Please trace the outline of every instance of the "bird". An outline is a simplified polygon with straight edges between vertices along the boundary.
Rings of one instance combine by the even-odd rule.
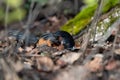
[[[71,36],[68,32],[60,30],[58,31],[57,31],[53,33],[49,33],[43,34],[39,40],[38,39],[37,46],[47,45],[48,46],[57,48],[58,50],[67,49],[72,50],[74,47],[75,43],[73,38],[72,35]]]

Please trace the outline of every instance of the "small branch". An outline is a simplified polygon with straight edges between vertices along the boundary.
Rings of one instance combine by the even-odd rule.
[[[111,50],[112,57],[110,58],[113,59],[114,59],[114,54],[116,43],[118,35],[118,34],[120,27],[120,17],[119,20],[118,20],[114,23],[116,23],[116,33],[115,38],[113,42],[113,46]]]
[[[9,5],[7,1],[6,5],[5,16],[4,22],[5,32],[5,36],[6,36],[9,34],[7,33],[8,29],[7,31],[8,25],[7,26],[8,19],[9,9]]]
[[[84,47],[81,49],[83,49],[83,53],[84,55],[85,51],[87,48],[90,38],[92,31],[94,31],[94,30],[96,26],[96,24],[100,15],[102,11],[103,3],[104,0],[99,0],[98,4],[99,4],[97,9],[96,9],[93,19],[94,17],[93,21],[92,21],[87,34],[86,33],[86,37],[83,42]]]
[[[41,7],[41,6],[38,2],[36,5],[34,9],[33,8],[35,3],[34,0],[32,0],[32,2],[30,6],[28,18],[27,22],[25,26],[27,28],[28,27],[29,28],[34,21],[38,15],[40,11]]]
[[[30,8],[27,22],[25,26],[25,30],[26,28],[24,35],[22,37],[23,41],[25,38],[25,45],[28,45],[28,42],[30,33],[29,28],[30,30],[31,25],[34,21],[38,15],[39,14],[40,4],[37,4],[35,8],[33,9],[35,10],[32,10],[34,5],[34,1],[32,0],[32,2]]]
[[[29,11],[28,18],[26,25],[27,28],[30,24],[32,20],[33,14],[33,12],[32,12],[35,2],[34,4],[34,0],[30,0],[32,1],[30,7]]]
[[[79,58],[78,60],[79,62],[85,58],[85,52],[87,48],[89,41],[91,37],[90,38],[92,31],[92,29],[94,29],[100,15],[101,14],[103,2],[105,0],[99,0],[97,9],[96,10],[93,17],[94,18],[91,23],[89,27],[87,27],[88,30],[84,32],[86,32],[84,36],[83,35],[84,39],[83,37],[83,42],[81,43],[83,43],[80,51],[78,52],[82,52],[82,54]],[[88,32],[87,33],[87,31],[88,31]]]
[[[4,57],[2,58],[0,58],[0,64],[2,69],[4,73],[3,75],[4,75],[5,80],[20,80],[20,79],[16,73],[13,66],[14,65],[16,64],[11,65],[9,62],[13,62],[11,61],[8,62],[8,59]],[[10,60],[10,59],[9,58],[9,60]]]

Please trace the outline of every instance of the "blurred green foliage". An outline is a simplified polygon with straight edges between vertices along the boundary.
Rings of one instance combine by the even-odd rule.
[[[23,3],[23,0],[4,0],[3,3],[4,4],[6,5],[1,5],[0,10],[0,20],[1,24],[5,24],[3,23],[6,22],[6,24],[9,24],[13,22],[19,21],[25,18],[26,14],[26,10],[22,7]],[[8,9],[8,12],[5,11]],[[5,20],[6,20],[7,21],[5,21]]]
[[[61,29],[70,33],[72,32],[74,35],[81,31],[82,29],[86,28],[86,24],[87,26],[91,20],[92,16],[93,16],[96,9],[98,5],[96,0],[92,0],[91,2],[86,3],[87,5],[77,14],[79,15],[74,16],[76,17],[70,20],[64,25],[61,27]],[[104,0],[103,8],[102,13],[106,13],[108,11],[113,7],[119,3],[119,0]],[[88,1],[86,0],[84,0],[86,1]],[[91,0],[88,0],[89,1]]]
[[[4,4],[6,5],[0,7],[0,21],[3,25],[5,21],[5,16],[6,18],[6,23],[9,24],[14,22],[23,20],[27,15],[26,16],[27,12],[28,10],[29,12],[31,2],[33,1],[39,3],[40,3],[41,6],[47,3],[48,2],[50,1],[46,0],[28,0],[28,4],[27,2],[26,4],[24,0],[4,0],[3,3]],[[8,5],[9,10],[7,14],[6,13],[6,8]]]
[[[33,1],[39,2],[41,6],[42,6],[48,3],[50,1],[48,0],[35,0]]]
[[[87,5],[92,5],[98,0],[83,0],[83,2]]]
[[[104,4],[103,13],[107,12],[109,9],[113,7],[119,3],[120,3],[120,0],[104,0]]]
[[[17,8],[19,9],[16,9],[8,14],[7,23],[11,23],[19,20],[19,21],[25,18],[26,10],[21,8]]]
[[[0,21],[3,20],[4,16],[5,16],[3,8],[0,8]]]
[[[11,7],[14,8],[18,8],[23,4],[23,0],[5,0],[3,1]]]

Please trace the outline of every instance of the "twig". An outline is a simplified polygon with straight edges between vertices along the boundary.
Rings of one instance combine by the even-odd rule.
[[[7,26],[8,19],[9,9],[9,5],[7,0],[6,6],[5,15],[4,25],[5,29],[5,36],[6,36],[9,34],[7,33],[8,29],[7,31],[8,25]]]
[[[34,0],[32,0],[31,6],[29,11],[28,19],[26,25],[25,25],[25,32],[22,38],[24,40],[25,39],[25,45],[28,45],[28,40],[29,40],[30,32],[29,29],[30,29],[31,25],[34,21],[38,15],[39,13],[40,6],[42,6],[39,4],[36,5],[36,7],[34,8],[34,10],[32,10],[34,5]],[[26,39],[25,38],[26,38]]]
[[[74,0],[74,10],[75,12],[73,13],[77,13],[78,12],[79,4],[79,0]]]
[[[37,3],[34,9],[33,8],[35,3],[34,0],[32,0],[29,11],[28,19],[26,24],[25,27],[27,28],[28,27],[29,28],[31,24],[32,24],[38,15],[40,11],[41,7],[41,6],[38,2],[38,5]]]
[[[86,32],[84,36],[83,42],[81,43],[83,43],[80,51],[78,52],[82,52],[82,55],[79,57],[78,62],[79,62],[85,58],[85,52],[87,48],[89,41],[91,37],[90,38],[92,31],[92,29],[96,27],[95,26],[98,20],[99,16],[101,13],[101,11],[103,3],[104,0],[99,0],[97,9],[96,10],[93,17],[94,18],[91,23],[89,27],[87,27],[88,31],[87,29],[88,32],[84,31]]]
[[[113,42],[113,45],[111,51],[112,56],[111,59],[114,59],[114,54],[116,43],[118,35],[118,33],[120,25],[120,17],[119,20],[118,20],[114,23],[118,24],[116,26],[116,33],[115,38]]]
[[[3,57],[4,58],[0,58],[0,63],[2,68],[4,72],[3,77],[4,75],[5,80],[20,80],[15,71],[13,65],[9,64],[8,59],[7,59]],[[10,62],[11,62],[11,61],[10,60]]]
[[[93,31],[96,26],[96,24],[100,15],[102,10],[103,2],[105,0],[99,0],[98,4],[99,4],[97,9],[96,10],[93,18],[94,18],[90,26],[87,34],[86,33],[86,38],[84,40],[86,41],[83,41],[84,45],[83,43],[84,47],[82,48],[83,50],[83,54],[84,54],[87,48],[90,38],[92,31],[92,29]]]

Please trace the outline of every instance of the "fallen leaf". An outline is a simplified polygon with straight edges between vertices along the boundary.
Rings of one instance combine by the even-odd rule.
[[[115,49],[114,53],[115,51],[115,55],[116,54],[120,55],[120,49]]]
[[[52,70],[54,68],[54,64],[53,61],[48,57],[43,56],[35,58],[35,63],[34,63],[36,67],[39,71],[47,71],[47,72]]]
[[[25,50],[21,47],[19,47],[18,50],[19,52],[23,52]]]
[[[91,61],[86,63],[85,65],[90,71],[95,72],[99,71],[103,69],[103,62],[102,64],[103,59],[103,55],[101,54],[97,54],[93,57],[95,58]]]
[[[64,62],[69,64],[73,64],[77,59],[78,61],[79,56],[80,58],[81,53],[69,52],[71,53],[67,53],[60,58],[59,60],[63,61]]]
[[[33,50],[33,46],[29,46],[31,47],[27,47],[26,46],[25,51],[29,52]]]
[[[62,70],[58,73],[56,75],[53,80],[98,80],[96,76],[93,75],[95,74],[91,74],[91,73],[86,67],[82,66],[73,66],[75,67],[70,67],[62,71]]]
[[[114,60],[110,61],[109,61],[107,65],[105,67],[106,70],[112,70],[116,68],[117,66],[117,62]]]

